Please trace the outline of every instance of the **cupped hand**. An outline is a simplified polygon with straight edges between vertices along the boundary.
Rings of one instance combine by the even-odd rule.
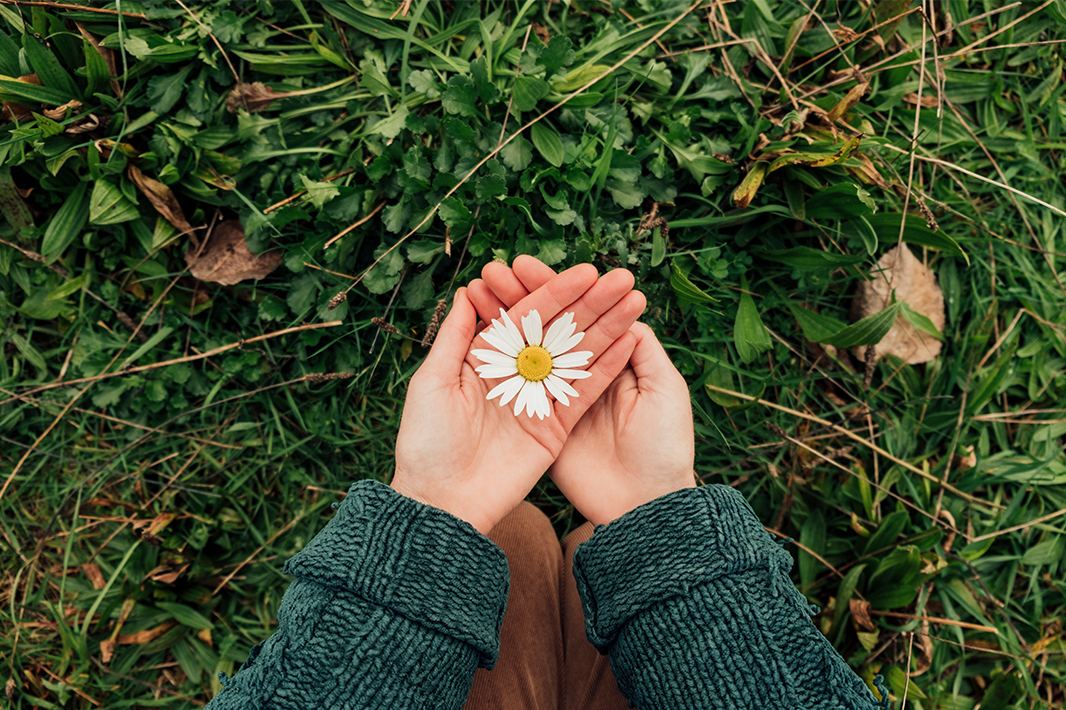
[[[473,349],[493,349],[480,335],[477,314],[469,296],[470,289],[457,289],[453,304],[422,367],[411,378],[397,440],[395,473],[391,485],[399,493],[454,514],[486,534],[526,496],[534,484],[560,453],[568,436],[588,408],[626,365],[637,339],[628,330],[643,309],[643,296],[632,296],[632,279],[601,279],[592,265],[580,265],[557,275],[552,275],[508,304],[506,311],[515,324],[533,308],[539,312],[545,328],[557,317],[573,311],[578,329],[587,333],[579,348],[593,352],[588,377],[574,383],[581,395],[569,399],[569,407],[552,401],[550,415],[543,419],[515,413],[513,405],[501,406],[498,399],[486,400],[487,393],[502,380],[481,378],[474,369],[484,364],[471,353]],[[484,322],[500,318],[499,308],[482,314]],[[474,289],[485,288],[480,279]]]
[[[637,322],[629,328],[636,341],[627,364],[573,428],[550,471],[555,483],[576,508],[594,524],[606,524],[644,503],[674,491],[694,485],[694,438],[690,398],[687,385],[648,326]],[[483,317],[520,301],[555,277],[553,270],[532,257],[519,256],[511,269],[499,263],[489,263],[482,272],[482,280],[471,283],[468,299]],[[601,282],[616,279],[633,283],[628,271],[616,270],[601,278]],[[598,344],[587,339],[581,346]]]

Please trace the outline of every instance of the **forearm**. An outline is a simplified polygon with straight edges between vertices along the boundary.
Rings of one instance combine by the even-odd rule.
[[[872,694],[811,622],[807,603],[788,576],[793,558],[772,540],[742,496],[727,486],[709,486],[668,494],[637,509],[597,531],[575,554],[574,572],[585,609],[587,636],[603,652],[608,652],[621,691],[642,710],[747,707],[868,710],[877,706]]]
[[[281,604],[278,632],[254,650],[247,661],[210,704],[211,710],[238,708],[460,708],[465,702],[475,669],[495,664],[509,578],[503,552],[467,524],[442,511],[414,502],[375,482],[361,482],[353,485],[334,517],[306,548],[287,562],[285,571],[296,576]]]

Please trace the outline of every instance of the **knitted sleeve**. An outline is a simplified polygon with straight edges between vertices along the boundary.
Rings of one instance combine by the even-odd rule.
[[[621,693],[642,710],[769,708],[802,708],[806,710],[871,710],[880,707],[869,689],[811,622],[809,605],[788,576],[793,560],[768,534],[743,496],[727,485],[712,485],[674,492],[642,506],[606,526],[598,526],[591,539],[576,549],[574,572],[583,605],[588,639],[603,653],[608,653]]]
[[[208,710],[319,710],[461,708],[467,699],[476,667],[492,668],[499,651],[499,630],[507,600],[509,574],[504,553],[471,526],[445,512],[408,499],[379,482],[363,481],[353,484],[337,513],[306,547],[286,563],[285,572],[296,576],[281,600],[278,632],[254,648],[236,675],[224,682],[224,687],[208,706]]]

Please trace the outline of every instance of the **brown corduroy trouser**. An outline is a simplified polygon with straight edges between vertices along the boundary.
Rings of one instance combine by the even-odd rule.
[[[529,502],[523,502],[488,535],[506,553],[511,579],[507,609],[502,623],[499,659],[493,671],[477,670],[465,710],[626,710],[628,703],[619,691],[607,657],[599,654],[586,637],[581,603],[572,572],[573,556],[577,546],[591,537],[594,527],[588,522],[570,533],[561,545],[547,517]]]

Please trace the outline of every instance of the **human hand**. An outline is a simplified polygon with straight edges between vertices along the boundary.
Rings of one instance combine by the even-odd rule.
[[[556,276],[552,275],[508,304],[509,317],[515,322],[535,308],[546,325],[565,312],[573,312],[577,330],[586,332],[580,349],[593,352],[591,364],[586,368],[591,375],[576,385],[580,393],[565,406],[553,401],[551,414],[543,420],[515,414],[513,408],[485,398],[497,380],[481,379],[475,369],[483,364],[470,350],[489,347],[479,335],[476,313],[465,288],[457,289],[451,311],[442,324],[428,357],[411,379],[397,440],[395,473],[391,486],[404,495],[454,514],[486,534],[526,496],[533,485],[559,454],[568,435],[591,404],[595,402],[629,360],[636,338],[627,331],[644,309],[644,296],[632,291],[633,279],[600,277],[592,265],[579,265]],[[485,321],[500,317],[498,308],[486,314]],[[485,289],[479,279],[475,290]]]
[[[606,524],[644,503],[681,488],[694,487],[694,434],[688,386],[648,326],[636,322],[630,329],[636,339],[628,364],[574,427],[550,470],[553,480],[576,508],[594,524]],[[470,284],[469,300],[483,317],[516,303],[554,277],[554,270],[532,257],[522,256],[516,258],[511,269],[500,263],[490,263],[482,271],[482,280]],[[628,271],[616,270],[602,277],[602,281]]]

